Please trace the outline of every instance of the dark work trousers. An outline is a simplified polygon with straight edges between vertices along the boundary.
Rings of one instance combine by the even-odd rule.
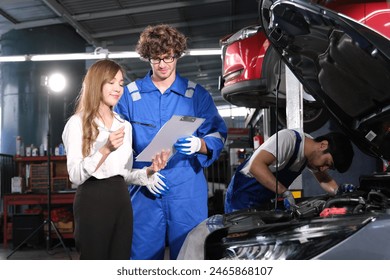
[[[97,179],[92,177],[77,188],[73,207],[75,224],[75,232],[74,232],[76,247],[80,255],[80,259],[93,260],[126,260],[130,259],[133,230],[133,214],[127,186],[122,176],[116,176],[106,179]]]

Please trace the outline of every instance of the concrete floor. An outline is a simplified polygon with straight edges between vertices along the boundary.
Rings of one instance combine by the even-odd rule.
[[[9,248],[5,248],[1,242],[0,245],[0,260],[64,260],[79,260],[79,256],[75,249],[73,240],[64,240],[65,248],[59,243],[55,243],[55,248],[50,246],[50,250],[46,250],[46,245],[42,244],[38,246],[32,246],[28,244],[23,246],[16,250],[12,247],[12,240],[9,244]],[[169,260],[169,248],[166,248],[165,253],[165,260]]]
[[[22,246],[16,250],[12,247],[12,241],[8,248],[4,248],[3,244],[0,244],[0,260],[56,260],[78,260],[79,256],[75,249],[72,241],[64,240],[65,248],[59,243],[57,244],[55,239],[53,242],[54,245],[47,250],[45,244],[35,245],[33,246],[28,244]]]
[[[51,246],[46,246],[46,243],[43,239],[38,245],[33,242],[32,239],[28,240],[18,241],[25,243],[18,248],[15,246],[13,246],[12,240],[8,240],[8,247],[4,249],[3,243],[0,243],[0,260],[67,260],[79,260],[79,255],[76,250],[74,243],[74,239],[63,239],[64,245],[63,247],[57,238],[53,238],[51,242]],[[166,248],[165,253],[165,258],[163,259],[169,260],[169,248]],[[2,242],[2,236],[0,239]]]

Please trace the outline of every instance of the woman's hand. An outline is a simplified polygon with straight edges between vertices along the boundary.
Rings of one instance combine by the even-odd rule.
[[[111,133],[110,134],[106,143],[100,150],[100,151],[103,155],[105,154],[109,154],[119,148],[123,143],[125,133],[124,131],[125,127],[124,126]]]
[[[147,168],[147,175],[150,176],[157,172],[166,167],[169,156],[171,152],[170,150],[164,151],[166,150],[162,150],[161,152],[156,154],[152,160],[152,164]]]
[[[155,197],[160,198],[166,195],[169,191],[169,186],[167,185],[167,181],[164,176],[156,172],[151,177],[150,181],[146,186],[148,189]]]

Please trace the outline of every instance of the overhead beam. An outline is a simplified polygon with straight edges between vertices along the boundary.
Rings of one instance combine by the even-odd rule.
[[[258,16],[257,12],[252,14],[239,15],[228,17],[219,17],[210,19],[191,21],[182,22],[178,23],[170,23],[170,25],[177,28],[184,27],[190,27],[208,25],[212,25],[237,20],[241,20],[253,18],[257,18]],[[133,28],[121,30],[105,32],[94,33],[92,38],[103,38],[117,36],[132,34],[136,34],[143,31],[144,27],[138,28]]]
[[[79,21],[112,17],[124,15],[129,15],[142,13],[149,12],[159,11],[171,9],[176,9],[194,6],[207,5],[222,2],[229,2],[232,0],[201,0],[197,1],[188,1],[174,2],[165,4],[151,5],[147,5],[138,7],[134,7],[109,11],[92,13],[87,13],[75,15],[73,17],[74,19]]]
[[[17,20],[3,10],[1,8],[0,10],[0,15],[2,16],[10,22],[14,24],[20,23]]]
[[[30,21],[14,24],[13,29],[18,30],[32,28],[46,26],[66,23],[66,21],[61,18],[53,18],[49,19],[39,20],[34,21]]]
[[[63,6],[56,1],[54,0],[42,0],[53,12],[57,14],[57,16],[61,17],[76,30],[77,33],[82,37],[90,44],[96,47],[100,46],[100,43],[93,38],[90,33],[71,16]]]
[[[150,5],[139,7],[133,8],[119,9],[105,12],[87,13],[75,15],[70,15],[63,6],[54,0],[42,0],[55,14],[61,18],[53,19],[42,20],[23,22],[25,23],[15,23],[14,29],[21,29],[37,27],[50,25],[63,23],[67,22],[85,34],[88,40],[89,41],[94,39],[91,36],[78,22],[79,21],[96,19],[119,16],[122,15],[129,15],[147,12],[159,11],[169,9],[181,8],[200,5],[204,5],[216,3],[221,2],[229,2],[232,0],[207,0],[179,2],[170,3],[166,4],[154,5]],[[15,0],[10,0],[11,2]]]

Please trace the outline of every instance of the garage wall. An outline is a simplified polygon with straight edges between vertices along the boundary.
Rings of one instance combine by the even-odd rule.
[[[47,88],[40,84],[42,77],[58,71],[63,73],[66,77],[68,82],[67,87],[61,96],[51,96],[50,109],[52,122],[51,137],[53,147],[61,142],[61,135],[65,121],[73,109],[73,102],[81,87],[81,81],[85,72],[85,61],[59,61],[57,62],[17,62],[0,64],[0,104],[1,112],[0,137],[1,141],[0,152],[6,154],[14,154],[16,136],[21,135],[25,146],[33,144],[38,147],[42,143],[47,143],[48,121],[47,98]],[[13,55],[62,53],[85,52],[85,41],[71,28],[61,25],[25,30],[13,30],[3,35],[0,41],[2,56]]]

